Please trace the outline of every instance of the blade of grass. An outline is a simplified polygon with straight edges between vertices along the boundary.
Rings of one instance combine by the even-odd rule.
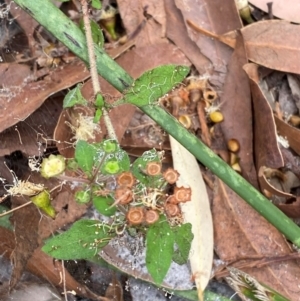
[[[300,248],[300,228],[285,215],[267,199],[229,166],[216,155],[197,138],[180,125],[178,121],[160,107],[147,105],[139,108],[160,125],[163,129],[177,140],[185,147],[202,163],[206,166],[240,196],[272,224],[292,242]],[[19,5],[79,57],[87,63],[88,58],[87,49],[84,34],[56,7],[48,0],[14,0]],[[105,54],[103,50],[96,47],[97,71],[108,81],[121,92],[133,83],[133,79],[115,62]]]

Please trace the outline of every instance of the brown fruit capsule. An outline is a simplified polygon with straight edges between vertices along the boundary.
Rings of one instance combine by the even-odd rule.
[[[154,210],[150,209],[152,210],[147,210],[145,214],[145,220],[147,224],[154,224],[159,218],[159,213],[155,210]]]
[[[181,211],[178,205],[176,204],[174,204],[166,202],[164,206],[164,208],[165,212],[168,217],[173,217],[180,214],[181,212]]]
[[[191,200],[191,188],[179,187],[175,187],[174,192],[174,196],[177,201],[180,202],[184,203]]]
[[[127,213],[126,218],[129,224],[132,225],[139,225],[145,221],[145,217],[144,210],[142,207],[131,207]]]
[[[155,176],[160,174],[161,172],[161,164],[160,162],[156,162],[152,161],[154,162],[148,162],[146,166],[146,173],[151,176]]]
[[[178,179],[180,174],[175,170],[172,168],[168,168],[163,174],[164,179],[170,184],[174,184]]]
[[[118,204],[125,205],[129,203],[133,200],[133,193],[131,189],[126,187],[120,187],[122,188],[117,188],[115,191],[115,197],[116,201],[115,204]]]
[[[179,121],[184,127],[188,129],[190,128],[192,124],[191,119],[189,115],[184,114],[184,115],[179,116],[178,121],[179,119]]]
[[[135,183],[135,179],[132,173],[130,172],[122,172],[117,178],[117,182],[119,186],[122,186],[131,188]]]
[[[217,93],[213,90],[206,90],[205,92],[204,90],[203,97],[205,101],[207,101],[211,103],[216,100],[217,97]]]
[[[238,140],[234,139],[229,139],[227,142],[227,146],[230,151],[236,153],[234,152],[238,152],[240,148],[240,144],[239,144]]]

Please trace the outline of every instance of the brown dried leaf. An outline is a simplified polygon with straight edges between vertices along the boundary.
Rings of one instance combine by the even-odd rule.
[[[299,155],[300,155],[300,130],[288,124],[276,116],[274,116],[278,134],[279,135],[285,138],[288,142],[290,147]]]
[[[167,25],[166,32],[167,36],[172,42],[178,46],[193,64],[199,72],[201,74],[205,73],[208,70],[212,68],[210,59],[208,58],[200,52],[198,47],[195,42],[190,39],[181,13],[179,9],[176,6],[173,0],[165,0],[165,7],[167,18]]]
[[[300,218],[300,198],[298,197],[297,196],[296,201],[293,202],[288,204],[278,204],[277,207],[284,213],[289,217],[292,218]]]
[[[203,0],[196,2],[192,0],[175,0],[176,5],[181,12],[185,21],[190,20],[194,22],[199,22],[201,19],[201,26],[210,31],[218,34],[222,34],[229,31],[239,29],[242,25],[234,1],[228,0],[203,1]],[[229,48],[215,40],[203,36],[195,35],[193,31],[188,30],[189,36],[198,46],[202,54],[210,60],[213,66],[212,66],[217,72],[226,73],[226,66],[231,56],[232,52]],[[224,78],[221,79],[221,74],[218,75],[220,81],[222,82]],[[210,66],[201,66],[203,67],[208,70]],[[184,51],[185,47],[181,49]],[[199,69],[197,70],[201,73]],[[176,24],[175,28],[177,28]]]
[[[250,182],[253,186],[258,187],[257,175],[253,160],[253,138],[252,109],[249,79],[242,67],[248,62],[245,52],[242,35],[238,34],[236,46],[228,67],[228,71],[224,86],[223,93],[220,100],[221,106],[221,110],[224,116],[224,120],[221,125],[225,140],[236,139],[239,141],[240,149],[238,153],[239,160],[242,170],[242,174],[244,178]]]
[[[1,143],[0,152],[0,156],[7,155],[17,150],[19,150],[29,156],[38,156],[44,153],[45,149],[48,149],[55,144],[52,139],[54,129],[56,125],[59,115],[62,109],[62,102],[61,95],[58,97],[52,96],[45,101],[43,105],[23,121],[21,121],[14,126],[7,129],[0,133],[0,139]]]
[[[45,78],[36,82],[26,82],[26,78],[28,81],[28,75],[23,74],[22,81],[15,82],[11,81],[9,85],[4,89],[8,93],[5,95],[1,95],[0,102],[1,113],[0,114],[0,132],[15,124],[21,120],[25,119],[39,107],[45,100],[48,97],[52,94],[67,88],[89,77],[90,75],[83,63],[76,59],[73,63],[59,67],[50,72],[48,77]],[[19,73],[19,64],[13,64],[12,76]],[[3,84],[3,80],[0,79],[2,84]]]
[[[242,34],[244,38],[246,52],[249,60],[268,68],[291,73],[299,73],[300,67],[299,57],[300,47],[300,39],[298,35],[299,27],[298,25],[291,24],[285,21],[275,20],[269,20],[254,23],[241,29]],[[236,39],[236,32],[230,32],[223,36],[212,33],[198,27],[195,22],[188,20],[188,24],[196,31],[217,39],[225,43],[231,47],[235,47]]]
[[[218,179],[212,208],[215,228],[215,250],[219,257],[224,261],[237,260],[243,258],[257,256],[272,257],[276,256],[292,254],[290,247],[280,232],[269,223],[237,195]],[[259,281],[268,285],[291,300],[298,300],[299,297],[297,283],[293,280],[300,277],[300,269],[298,264],[294,261],[289,261],[284,264],[280,262],[274,262],[260,268],[248,268],[244,270]]]
[[[251,89],[253,101],[254,113],[255,127],[254,131],[255,143],[255,150],[256,166],[258,170],[262,166],[270,167],[275,169],[283,166],[283,159],[277,142],[276,129],[272,110],[268,102],[265,98],[261,86],[261,82],[258,73],[258,66],[254,64],[250,63],[244,66],[244,69],[247,73],[251,81]]]
[[[14,227],[15,243],[15,247],[12,255],[13,269],[10,282],[10,290],[14,288],[20,279],[27,264],[28,259],[31,257],[34,251],[38,246],[38,224],[40,220],[41,216],[36,206],[32,204],[21,209],[14,211],[12,217],[12,222]],[[28,202],[29,198],[21,197],[12,197],[13,208]]]

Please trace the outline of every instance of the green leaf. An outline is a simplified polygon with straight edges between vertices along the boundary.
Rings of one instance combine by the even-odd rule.
[[[98,108],[103,108],[104,104],[104,100],[102,95],[101,94],[97,94],[95,101],[95,106]]]
[[[95,160],[97,162],[101,162],[101,173],[105,175],[114,174],[130,170],[130,160],[128,155],[125,151],[121,149],[119,143],[114,140],[109,139],[95,145],[97,149],[97,152]]]
[[[110,206],[114,203],[114,199],[110,196],[94,196],[93,199],[93,204],[96,209],[100,213],[106,216],[110,216],[114,215],[117,210],[117,209],[115,206],[110,208]]]
[[[84,204],[89,202],[91,198],[91,195],[90,190],[84,190],[80,191],[77,191],[75,194],[75,198],[76,202],[81,203],[79,204]]]
[[[116,102],[116,105],[124,103],[130,103],[139,106],[150,105],[155,103],[157,99],[163,96],[168,92],[176,85],[182,82],[182,81],[186,76],[189,72],[189,68],[185,66],[167,65],[163,65],[151,70],[146,72],[134,82],[132,86],[125,90],[124,97],[120,101]]]
[[[149,272],[156,284],[160,285],[165,277],[168,271],[172,261],[173,250],[174,246],[174,234],[167,221],[160,221],[149,227],[146,237],[146,265]]]
[[[103,33],[101,29],[97,23],[95,21],[91,20],[90,21],[91,28],[92,34],[92,38],[94,43],[101,48],[103,48],[104,42],[104,38]],[[79,22],[79,27],[84,34],[85,32],[84,23],[82,19]]]
[[[103,109],[99,109],[100,108],[96,109],[96,110],[93,121],[94,123],[98,123],[99,122],[101,118],[103,113],[102,110]]]
[[[64,260],[77,259],[87,259],[92,257],[98,253],[115,235],[115,234],[109,232],[111,228],[108,226],[98,221],[90,220],[81,220],[74,223],[70,229],[63,233],[47,240],[45,245],[43,246],[42,250],[49,255],[55,258]]]
[[[79,140],[76,145],[75,154],[75,158],[80,168],[89,175],[91,176],[94,163],[94,159],[96,155],[97,151],[97,150],[94,145],[90,144],[85,141],[81,140]]]
[[[187,223],[176,227],[172,229],[174,233],[175,237],[175,241],[177,248],[175,251],[173,255],[173,261],[181,265],[186,263],[188,260],[190,250],[192,241],[194,236],[192,232],[192,225],[189,223]]]
[[[92,0],[92,4],[91,4],[93,8],[97,9],[101,9],[102,8],[102,4],[100,0]]]
[[[77,85],[76,87],[68,92],[63,101],[63,108],[73,107],[75,105],[86,105],[87,103],[87,102],[83,97],[80,90],[80,85]]]

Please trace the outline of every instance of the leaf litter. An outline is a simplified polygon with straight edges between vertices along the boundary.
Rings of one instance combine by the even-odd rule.
[[[144,72],[158,65],[174,63],[195,66],[200,75],[208,74],[209,80],[219,94],[220,110],[224,116],[224,123],[215,126],[215,133],[211,138],[216,150],[225,158],[229,158],[230,154],[225,143],[221,144],[216,141],[217,134],[224,142],[235,137],[240,143],[241,149],[238,154],[243,176],[255,186],[263,185],[258,173],[261,167],[277,169],[285,175],[288,169],[299,177],[296,168],[299,135],[298,125],[292,124],[289,118],[283,118],[286,100],[278,100],[278,94],[294,99],[296,109],[291,113],[295,116],[299,115],[298,107],[297,75],[288,73],[299,73],[297,63],[299,50],[297,36],[298,25],[279,20],[268,20],[241,27],[241,23],[232,1],[210,2],[201,1],[197,3],[186,1],[166,1],[157,5],[143,1],[119,1],[119,9],[125,30],[129,33],[135,32],[139,25],[143,24],[134,41],[135,46],[119,56],[118,61],[135,79]],[[1,78],[1,107],[10,113],[1,115],[1,126],[2,157],[21,147],[25,155],[41,155],[40,149],[37,143],[34,152],[27,145],[28,141],[36,138],[27,139],[21,129],[27,121],[27,117],[35,112],[51,94],[62,91],[74,85],[87,79],[89,75],[84,66],[76,60],[60,67],[41,67],[39,79],[28,80],[33,75],[31,69],[20,63],[6,63],[1,66],[7,73],[10,68],[13,79],[20,75],[19,82],[13,83],[9,81],[10,86]],[[289,245],[277,230],[272,227],[217,179],[212,179],[216,188],[211,199],[215,233],[214,247],[217,255],[224,261],[257,255],[266,258],[276,255],[289,255],[294,254]],[[45,238],[67,224],[79,219],[87,209],[75,203],[73,197],[75,191],[64,187],[54,198],[54,207],[59,213],[57,219],[53,221],[43,218],[32,226],[29,219],[18,219],[18,228],[25,229],[27,234],[37,235],[33,228],[39,229],[40,238]],[[246,272],[293,300],[298,300],[296,282],[290,280],[299,277],[299,269],[293,260],[283,266],[279,263],[266,264],[264,268],[254,269],[250,263]],[[119,141],[125,134],[130,137],[132,130],[125,133],[135,113],[134,107],[127,106],[114,108],[111,112],[112,120],[116,120]],[[16,257],[23,252],[25,256],[18,258],[15,267],[19,276],[27,262],[33,262],[33,266],[38,266],[43,255],[33,244],[27,247],[20,245],[16,248]],[[275,70],[281,71],[288,80],[285,90],[271,87],[264,90],[268,77]],[[293,197],[285,197],[278,206],[287,213],[291,211],[296,212],[297,204],[298,188],[291,186]],[[192,23],[213,33],[214,37],[236,48],[234,52],[219,42],[194,32],[190,27]],[[139,124],[141,140],[133,139],[130,146],[135,149],[141,146],[152,146],[147,132],[142,131],[147,127]],[[102,257],[115,266],[119,266],[121,261],[118,257],[119,247],[113,248],[109,246]],[[59,277],[49,277],[53,271],[50,257],[43,271],[37,272],[34,267],[27,268],[38,275],[45,274],[51,283],[58,285]],[[28,38],[32,40],[31,31],[33,27],[25,27],[25,15],[21,14],[18,21]],[[11,126],[17,123],[23,143],[17,134],[11,143]],[[281,136],[289,142],[288,147],[280,151],[281,147],[277,142],[277,135]],[[125,269],[127,273],[145,280],[149,279],[146,274],[137,270],[133,273]],[[113,98],[118,94],[107,85],[103,83],[103,91]],[[65,132],[62,139],[55,139],[65,141],[70,128],[58,126],[56,132]],[[246,65],[248,60],[272,70],[267,71],[254,65]],[[33,121],[30,126],[35,130],[33,136],[39,131],[38,123]],[[71,275],[67,282],[68,289],[73,287],[74,280]],[[1,237],[14,237],[8,233],[1,229]],[[48,132],[47,139],[52,139],[53,126]],[[196,133],[201,136],[203,129],[198,126]],[[96,298],[85,291],[80,293],[91,298]],[[278,178],[279,171],[268,176]],[[199,19],[199,14],[203,16],[201,24],[197,23]],[[232,32],[241,29],[241,35]],[[250,112],[254,102],[254,115]],[[203,114],[199,124],[207,117]],[[296,218],[300,215],[293,213],[291,217]],[[10,250],[15,249],[14,244],[10,244]],[[20,214],[27,215],[25,208]],[[122,266],[129,267],[125,260]],[[250,86],[247,77],[244,68],[250,79]],[[252,94],[253,104],[250,98],[250,89]],[[85,93],[85,98],[89,99],[90,95]],[[3,166],[1,177],[5,174]],[[192,283],[187,281],[186,288]],[[283,175],[281,181],[287,181]],[[33,253],[32,259],[26,259]],[[267,176],[266,183],[271,180]],[[254,134],[252,128],[255,124]],[[224,34],[233,31],[228,35]]]

